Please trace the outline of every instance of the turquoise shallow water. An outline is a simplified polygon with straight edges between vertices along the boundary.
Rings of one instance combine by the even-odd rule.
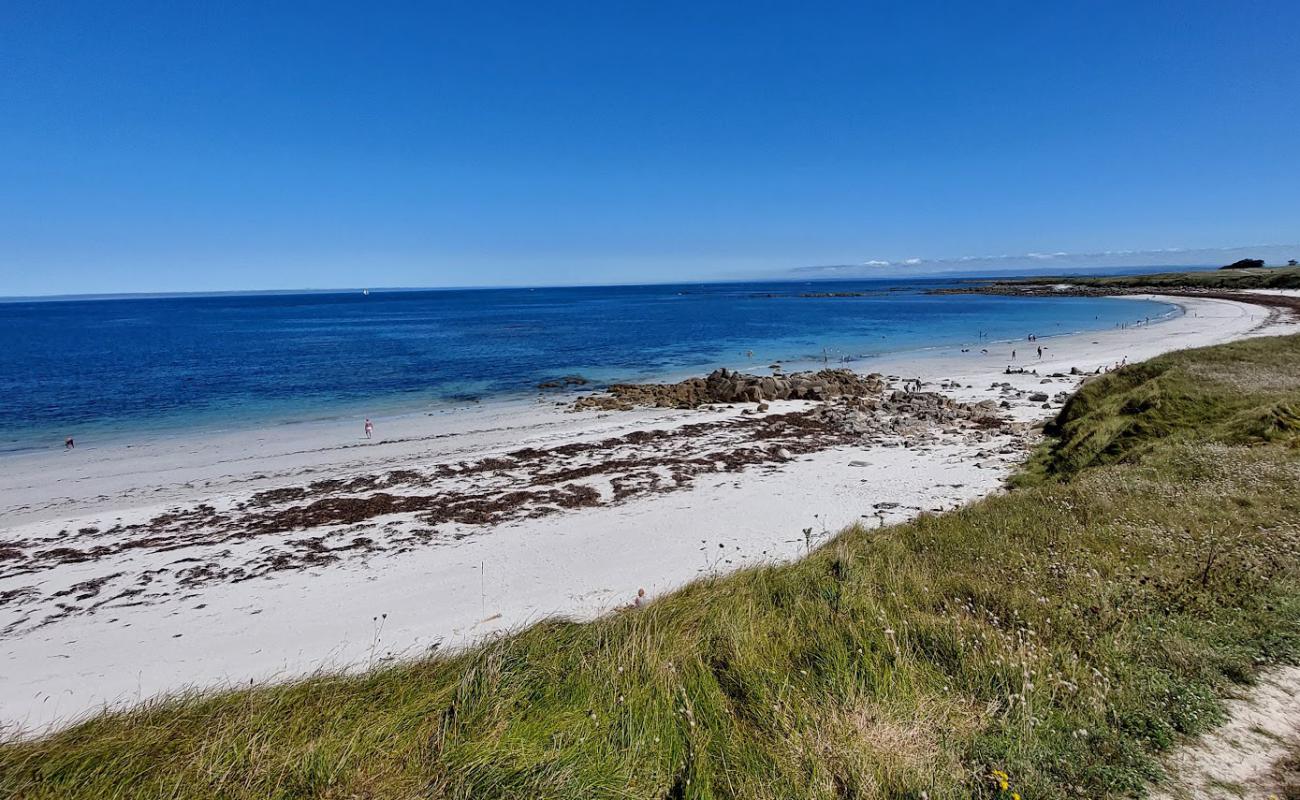
[[[886,353],[1095,330],[1176,313],[1173,306],[1155,302],[1093,298],[1033,298],[927,294],[941,282],[783,282],[564,288],[324,293],[0,303],[0,414],[9,424],[0,438],[0,452],[61,446],[64,435],[88,438],[287,422],[535,393],[538,382],[577,373],[596,382],[645,379],[750,362],[759,369],[776,360],[823,359],[858,364]],[[855,296],[812,297],[831,291]]]

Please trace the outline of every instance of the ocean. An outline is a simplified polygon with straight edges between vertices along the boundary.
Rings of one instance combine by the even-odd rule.
[[[926,293],[944,281],[778,282],[560,288],[265,294],[0,302],[0,414],[6,422],[0,453],[62,446],[64,436],[76,436],[79,443],[101,438],[139,437],[197,429],[226,429],[346,416],[378,416],[538,393],[538,383],[577,374],[594,383],[677,377],[725,366],[762,372],[775,360],[840,364],[868,370],[872,359],[887,353],[1061,335],[1177,313],[1175,307],[1158,302],[1068,297],[1047,299]]]

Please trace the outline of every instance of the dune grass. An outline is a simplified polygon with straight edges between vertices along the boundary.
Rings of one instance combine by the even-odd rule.
[[[96,718],[46,738],[0,745],[0,797],[280,798],[833,798],[1100,797],[1140,793],[1159,774],[1159,751],[1217,722],[1227,687],[1300,654],[1300,434],[1293,411],[1300,403],[1300,337],[1284,337],[1172,354],[1089,383],[1052,426],[1057,434],[1022,472],[1013,491],[946,514],[880,530],[850,529],[797,563],[753,569],[695,583],[648,606],[585,623],[547,622],[451,657],[389,667],[360,676],[322,676],[287,685],[183,698]]]

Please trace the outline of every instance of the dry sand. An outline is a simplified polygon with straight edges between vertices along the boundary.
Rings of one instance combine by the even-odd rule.
[[[739,408],[566,414],[550,403],[520,401],[377,421],[376,440],[363,440],[356,421],[312,423],[268,429],[95,446],[5,458],[0,479],[0,578],[0,728],[35,733],[86,714],[188,688],[208,689],[297,676],[319,669],[351,668],[458,646],[553,615],[587,618],[631,601],[642,586],[652,598],[700,575],[796,557],[806,549],[806,528],[816,540],[856,521],[870,526],[904,520],[923,510],[947,510],[997,490],[1026,449],[1028,425],[985,432],[936,430],[916,442],[885,436],[778,446],[754,442],[762,417]],[[1070,392],[1080,378],[1045,376],[1142,360],[1167,351],[1285,330],[1276,313],[1260,306],[1210,299],[1166,298],[1187,313],[1157,324],[1024,342],[986,344],[990,354],[941,350],[853,364],[860,370],[915,379],[962,401],[1007,400],[1006,415],[1025,424],[1047,418],[1060,404],[1028,401],[1029,392]],[[463,510],[452,519],[431,526],[425,509],[334,508],[331,524],[284,528],[278,516],[252,534],[231,534],[227,520],[282,513],[316,480],[322,496],[402,497],[415,484]],[[798,414],[808,403],[776,403],[767,415]],[[524,466],[502,455],[527,449],[544,453]],[[1039,373],[1003,375],[1008,365]]]
[[[1265,675],[1248,692],[1227,701],[1227,721],[1211,732],[1172,752],[1166,762],[1171,780],[1152,795],[1153,800],[1214,800],[1237,797],[1264,800],[1278,797],[1274,765],[1295,749],[1300,728],[1300,667],[1285,667]]]

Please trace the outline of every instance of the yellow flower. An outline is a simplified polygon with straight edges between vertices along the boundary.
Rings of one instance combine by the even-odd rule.
[[[1020,795],[1017,793],[1012,792],[1012,800],[1021,800]]]
[[[1001,791],[1006,791],[1009,787],[1009,783],[1005,780],[1000,780],[999,787]]]

